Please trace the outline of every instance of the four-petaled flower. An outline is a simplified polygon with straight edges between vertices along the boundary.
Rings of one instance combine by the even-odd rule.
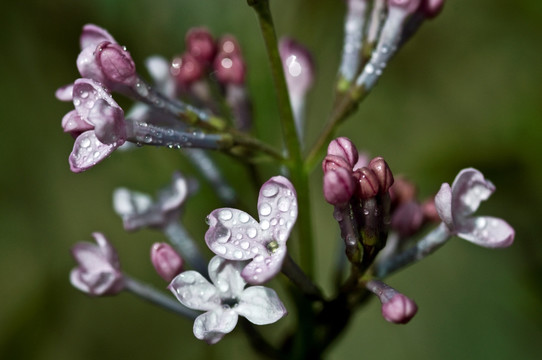
[[[507,247],[513,243],[515,233],[513,228],[505,221],[499,218],[483,216],[473,217],[469,216],[476,211],[479,206],[481,201],[488,199],[495,189],[494,185],[490,181],[485,179],[482,173],[475,169],[471,168],[460,170],[451,187],[448,183],[443,183],[435,198],[435,203],[439,216],[451,232],[457,236],[481,246],[491,248]]]
[[[116,294],[124,288],[124,277],[121,271],[118,257],[116,251],[102,233],[92,233],[98,245],[96,245],[86,242],[81,242],[74,245],[71,250],[72,255],[79,265],[70,272],[70,281],[72,285],[83,292],[93,296],[112,295]]]
[[[185,271],[174,278],[168,287],[180,302],[187,307],[196,310],[206,311],[195,319],[193,330],[195,336],[199,339],[204,340],[209,344],[213,344],[221,340],[224,335],[232,331],[237,323],[239,314],[255,324],[262,325],[274,323],[286,315],[287,311],[274,290],[261,286],[252,286],[245,289],[246,283],[240,274],[243,263],[224,259],[216,255],[209,263],[208,270],[212,284],[196,271]]]
[[[152,197],[146,194],[122,188],[116,189],[113,195],[113,205],[115,210],[123,219],[124,228],[129,231],[138,230],[144,227],[148,227],[163,228],[173,221],[178,217],[181,207],[185,200],[188,194],[188,187],[187,180],[180,173],[176,172],[173,175],[171,185],[163,189],[158,193],[157,200],[153,201]]]
[[[259,195],[258,204],[259,223],[245,212],[237,209],[227,208],[216,209],[206,218],[210,227],[204,236],[208,247],[216,254],[227,259],[239,261],[253,259],[242,271],[243,278],[250,284],[261,284],[272,278],[281,270],[282,264],[287,252],[286,243],[297,218],[297,201],[295,189],[288,179],[279,175],[272,178],[262,185]]]
[[[73,86],[64,87],[57,91],[57,97],[62,100],[72,100],[74,105],[75,109],[66,114],[62,120],[62,128],[76,138],[73,150],[69,157],[70,168],[74,172],[81,172],[93,166],[107,157],[117,148],[125,142],[126,136],[126,130],[123,111],[104,87],[96,81],[84,78],[76,80]]]

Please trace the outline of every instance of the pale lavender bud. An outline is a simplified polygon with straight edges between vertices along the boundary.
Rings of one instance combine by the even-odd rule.
[[[73,286],[82,291],[92,296],[113,295],[119,293],[124,287],[124,279],[116,251],[107,240],[103,234],[99,233],[92,233],[97,245],[85,242],[78,243],[72,247],[71,252],[73,257],[79,265],[70,272],[70,281]]]
[[[167,282],[171,282],[172,279],[182,271],[183,265],[183,260],[179,254],[167,243],[155,243],[151,248],[151,261],[155,269],[160,276]]]
[[[217,46],[213,37],[209,30],[200,26],[199,28],[193,28],[188,31],[185,39],[187,50],[195,59],[203,63],[211,63],[214,57],[217,50]]]
[[[358,161],[358,157],[359,155],[357,149],[350,139],[344,137],[340,137],[331,141],[328,146],[327,153],[329,155],[334,155],[342,157],[347,160],[350,165],[350,169],[354,167]]]
[[[437,16],[442,10],[445,0],[422,0],[420,7],[420,9],[427,18],[433,18]]]
[[[202,77],[204,69],[202,63],[195,57],[189,53],[184,54],[176,57],[172,60],[170,71],[171,73],[181,85],[185,86],[190,84],[198,80]]]
[[[324,174],[323,183],[324,198],[329,203],[336,206],[341,206],[347,203],[350,199],[355,191],[355,181],[351,174],[351,172],[343,168],[338,168],[334,171],[329,171]]]
[[[349,171],[351,171],[352,167],[344,157],[335,155],[327,155],[324,159],[322,163],[322,168],[324,173],[326,173],[330,171],[334,171],[339,168],[343,168]]]
[[[235,84],[240,85],[244,84],[245,79],[246,67],[243,59],[240,53],[236,52],[226,53],[228,52],[221,52],[215,57],[213,65],[216,77],[220,83],[225,84]]]
[[[393,185],[394,181],[393,175],[388,165],[385,160],[381,157],[376,157],[370,161],[368,167],[373,171],[376,176],[378,180],[379,187],[382,194],[387,193],[390,187]]]
[[[363,167],[353,172],[353,176],[355,180],[357,180],[356,192],[358,197],[361,199],[368,199],[373,197],[377,195],[379,191],[379,184],[378,179],[374,172],[370,169],[366,167]]]
[[[366,284],[366,288],[377,296],[382,304],[382,316],[389,322],[400,324],[406,324],[414,317],[417,312],[417,306],[415,302],[379,280],[371,280]]]
[[[306,93],[312,85],[314,77],[314,65],[312,56],[308,50],[300,43],[290,38],[285,37],[280,40],[279,45],[279,51],[282,61],[288,89],[291,99],[304,98]]]

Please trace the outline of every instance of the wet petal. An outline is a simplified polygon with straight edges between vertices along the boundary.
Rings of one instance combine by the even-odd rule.
[[[461,225],[456,228],[457,236],[481,246],[489,248],[499,248],[511,246],[514,239],[515,233],[514,229],[505,221],[499,218],[489,217],[475,217],[466,219],[462,221]]]
[[[452,185],[452,209],[454,220],[454,222],[461,222],[461,219],[473,213],[478,209],[480,202],[488,199],[495,189],[494,185],[490,181],[486,180],[481,172],[472,168],[462,169],[456,177]]]
[[[254,257],[253,261],[248,264],[243,270],[241,274],[246,281],[250,284],[261,284],[267,282],[281,271],[282,265],[287,252],[285,246],[280,246],[270,255],[258,255]]]
[[[81,49],[88,47],[92,47],[95,49],[98,44],[104,41],[108,41],[116,43],[115,39],[104,29],[96,25],[92,24],[86,24],[83,29],[80,39],[80,43]]]
[[[241,262],[227,260],[218,256],[214,256],[210,261],[208,267],[209,276],[220,293],[220,297],[224,299],[237,298],[242,292],[246,284],[246,283],[240,274],[244,264]]]
[[[216,287],[214,286],[198,272],[194,271],[186,271],[176,276],[169,285],[168,288],[182,304],[189,308],[196,310],[203,310],[205,311],[220,308],[220,297]]]
[[[260,286],[254,286],[246,289],[242,294],[239,303],[235,308],[235,310],[239,315],[243,316],[256,325],[264,325],[273,323],[277,321],[287,314],[287,311],[283,304],[274,290],[272,289]]]
[[[238,319],[237,313],[231,309],[223,310],[219,308],[219,309],[205,313],[197,317],[194,323],[193,330],[194,334],[198,339],[203,340],[210,344],[214,344],[221,340],[224,336],[226,334],[232,331],[236,326]]]
[[[109,145],[101,143],[96,137],[95,133],[92,131],[87,131],[78,136],[75,141],[73,150],[69,157],[69,161],[71,170],[76,173],[84,171],[90,168],[107,157],[116,149],[116,145]]]
[[[452,189],[448,183],[443,183],[439,191],[435,197],[435,206],[438,214],[441,219],[448,227],[448,228],[453,229],[452,202]]]
[[[82,133],[86,131],[93,130],[94,126],[81,118],[78,114],[76,110],[72,110],[65,115],[62,120],[62,125],[64,132],[70,133],[75,139]]]

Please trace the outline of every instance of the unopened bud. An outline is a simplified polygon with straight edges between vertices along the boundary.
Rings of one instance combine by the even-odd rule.
[[[246,70],[244,61],[242,57],[239,53],[235,52],[231,53],[221,52],[215,58],[213,65],[217,79],[223,84],[232,84],[241,85],[244,83]]]
[[[358,161],[358,157],[359,155],[357,149],[350,139],[344,137],[340,137],[331,141],[328,146],[327,153],[329,155],[334,155],[342,157],[347,160],[350,165],[350,168],[353,168]]]
[[[115,43],[104,41],[97,48],[95,54],[97,63],[103,74],[111,82],[131,86],[137,82],[137,77],[135,64],[131,57],[130,53],[123,47]]]
[[[215,55],[217,48],[216,44],[210,32],[205,28],[191,28],[187,33],[185,39],[188,53],[189,53],[196,59],[204,63],[211,63]]]
[[[193,83],[195,81],[200,79],[203,73],[203,66],[201,62],[195,57],[189,53],[186,53],[181,56],[175,57],[172,61],[170,71],[171,73],[181,84],[186,85]]]
[[[151,261],[158,274],[167,282],[171,282],[172,279],[182,271],[183,261],[181,257],[169,244],[165,243],[155,243],[151,248]]]
[[[437,16],[442,10],[445,0],[422,0],[422,2],[420,6],[420,9],[427,18],[433,18]]]
[[[382,316],[389,322],[400,324],[406,324],[414,317],[417,312],[417,306],[415,302],[406,296],[400,293],[396,290],[382,282],[377,280],[371,280],[366,284],[366,288],[377,296],[382,304]]]
[[[234,36],[230,35],[225,35],[220,38],[218,45],[218,53],[235,54],[241,54],[241,49],[239,44]]]
[[[415,184],[403,177],[400,176],[395,179],[393,184],[390,188],[390,197],[393,203],[398,205],[404,203],[411,201],[415,199],[417,193],[417,189]]]
[[[378,179],[375,173],[370,169],[366,167],[363,167],[353,172],[353,177],[358,183],[356,188],[357,196],[361,199],[368,199],[373,197],[377,195],[379,190],[379,184]]]
[[[355,190],[355,182],[350,172],[343,168],[338,168],[334,171],[329,171],[324,174],[323,187],[324,197],[328,203],[338,206],[348,203]]]
[[[388,165],[385,160],[381,157],[376,157],[370,161],[368,166],[375,174],[378,180],[380,191],[383,194],[388,192],[389,188],[393,185],[394,181],[393,175]]]
[[[414,234],[420,229],[423,224],[424,219],[424,215],[423,211],[422,206],[414,201],[408,201],[410,202],[403,203],[393,212],[391,222],[391,228],[398,232],[403,239]]]
[[[422,203],[421,207],[424,218],[427,221],[437,223],[441,221],[440,217],[438,214],[435,204],[435,200],[432,196],[430,199],[428,199]]]
[[[347,160],[345,158],[341,156],[331,155],[327,155],[324,159],[322,163],[322,168],[324,173],[337,170],[339,168],[343,168],[349,171],[351,171],[351,167]]]
[[[420,5],[421,0],[388,0],[388,6],[393,7],[395,7],[403,9],[409,14],[410,14],[417,10]]]

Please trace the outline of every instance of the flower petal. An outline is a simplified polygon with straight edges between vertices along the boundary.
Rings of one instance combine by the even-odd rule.
[[[272,289],[261,286],[253,286],[244,290],[240,298],[239,304],[234,309],[239,315],[243,316],[256,325],[262,325],[274,323],[287,314],[287,311],[283,304],[274,290]]]
[[[115,39],[104,29],[100,27],[93,24],[86,24],[83,29],[80,39],[80,43],[81,49],[88,47],[94,48],[93,51],[97,46],[100,43],[104,41],[108,41],[116,43]]]
[[[167,212],[179,209],[182,204],[185,200],[188,195],[188,187],[187,180],[179,172],[175,172],[172,177],[172,181],[171,185],[161,190],[158,195],[158,203],[160,207],[163,212]]]
[[[435,197],[435,206],[438,214],[442,221],[446,224],[449,229],[453,229],[452,203],[452,189],[448,183],[443,183],[439,191]]]
[[[461,226],[457,228],[457,236],[481,246],[489,248],[500,248],[509,246],[514,242],[515,231],[507,222],[499,218],[489,217],[483,216],[485,217],[475,217],[466,219],[462,221]]]
[[[456,177],[452,185],[452,211],[455,224],[456,223],[461,222],[463,218],[473,213],[478,209],[480,202],[488,199],[495,189],[494,185],[490,181],[486,180],[481,172],[472,168],[468,168],[460,171],[460,172]]]
[[[70,133],[75,139],[82,133],[86,131],[93,130],[94,126],[81,118],[78,114],[76,110],[72,110],[65,115],[62,120],[62,125],[64,132]]]
[[[267,252],[263,243],[262,245],[262,236],[263,232],[258,223],[248,214],[241,210],[230,208],[221,208],[215,210],[207,217],[207,221],[210,226],[205,235],[205,240],[211,251],[224,258],[238,261],[252,259],[255,255]]]
[[[55,96],[58,100],[63,101],[72,101],[73,97],[73,84],[68,84],[57,89],[55,93]]]
[[[240,274],[244,265],[242,262],[230,261],[215,255],[210,261],[208,267],[209,276],[216,287],[219,290],[221,299],[237,298],[242,292],[246,284],[246,283]]]
[[[272,239],[265,239],[268,241],[275,240],[280,244],[285,244],[296,221],[298,211],[296,193],[295,189],[289,180],[282,176],[277,176],[272,178],[262,185],[259,195],[258,202],[258,211],[260,222],[260,228],[265,231],[269,229],[272,235]]]
[[[78,136],[75,141],[73,150],[69,157],[69,161],[71,170],[76,173],[84,171],[90,168],[110,155],[118,146],[113,145],[103,144],[97,138],[93,130],[87,131]]]
[[[95,231],[92,235],[97,243],[100,250],[106,260],[116,269],[120,269],[120,265],[117,252],[113,246],[109,242],[103,234]]]
[[[219,308],[221,307],[221,300],[216,287],[214,286],[198,272],[194,271],[185,271],[174,278],[169,285],[168,288],[182,304],[191,309],[207,311]]]
[[[273,253],[269,256],[258,255],[254,257],[253,261],[248,264],[243,270],[241,274],[247,283],[256,285],[257,284],[261,284],[267,282],[281,271],[283,261],[286,255],[287,251],[285,246],[282,246],[275,249]]]
[[[237,313],[231,309],[223,310],[219,308],[216,310],[207,312],[197,317],[194,323],[193,330],[195,337],[201,340],[205,340],[209,344],[214,344],[221,340],[224,336],[226,334],[232,331],[236,326],[238,319]]]

